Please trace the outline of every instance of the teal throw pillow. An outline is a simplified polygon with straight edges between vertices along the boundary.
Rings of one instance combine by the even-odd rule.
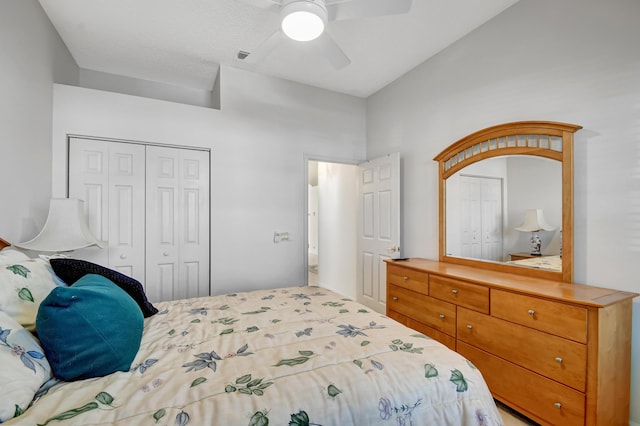
[[[69,287],[55,287],[41,304],[35,321],[39,339],[55,376],[64,381],[70,381],[107,375],[117,371],[128,371],[140,345],[144,321],[142,311],[134,300],[123,290],[107,278],[93,274],[88,274]]]

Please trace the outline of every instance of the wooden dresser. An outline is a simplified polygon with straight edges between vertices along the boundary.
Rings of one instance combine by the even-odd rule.
[[[637,294],[578,284],[558,282],[424,259],[410,259],[402,261],[387,261],[387,315],[392,318],[441,342],[466,357],[481,370],[494,397],[541,424],[560,425],[629,425],[629,412],[632,300]]]

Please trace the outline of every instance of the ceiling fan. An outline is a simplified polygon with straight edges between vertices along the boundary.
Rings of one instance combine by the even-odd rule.
[[[280,14],[282,26],[251,52],[241,51],[237,54],[238,59],[251,64],[260,63],[286,37],[299,42],[312,42],[336,69],[344,68],[352,62],[326,30],[327,23],[336,20],[345,20],[406,13],[410,10],[413,0],[271,0],[274,4],[273,11]],[[268,0],[256,0],[263,2]]]

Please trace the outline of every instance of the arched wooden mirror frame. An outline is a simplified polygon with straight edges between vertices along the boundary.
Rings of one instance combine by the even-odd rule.
[[[581,126],[566,123],[542,121],[522,121],[502,124],[490,127],[471,134],[455,142],[433,159],[439,163],[439,261],[467,265],[481,268],[558,281],[573,282],[573,176],[574,172],[573,161],[573,135]],[[550,270],[522,267],[504,263],[449,256],[446,253],[446,182],[447,178],[467,166],[481,160],[506,155],[527,155],[547,158],[562,162],[562,268],[560,272]]]

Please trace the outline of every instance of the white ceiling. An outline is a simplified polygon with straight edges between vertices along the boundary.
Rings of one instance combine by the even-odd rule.
[[[329,22],[327,30],[353,62],[346,67],[337,71],[309,44],[285,40],[261,63],[252,66],[237,59],[238,50],[251,51],[279,27],[279,15],[273,11],[273,2],[267,0],[38,0],[67,46],[80,68],[200,89],[211,90],[220,65],[232,66],[356,96],[367,97],[454,42],[519,0],[414,0],[409,14]]]

